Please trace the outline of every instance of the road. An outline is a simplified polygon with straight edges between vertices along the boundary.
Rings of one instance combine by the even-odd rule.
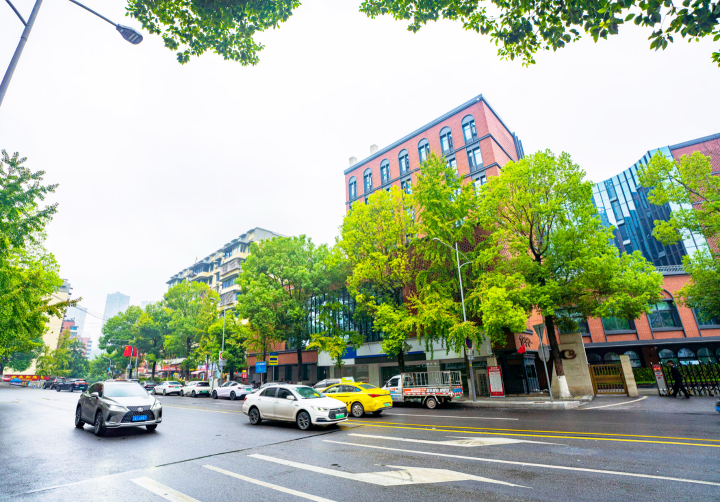
[[[245,501],[327,501],[362,500],[405,502],[432,501],[557,500],[720,500],[720,414],[713,411],[713,398],[694,398],[689,401],[652,397],[639,402],[597,400],[577,410],[554,411],[469,410],[453,408],[429,410],[418,407],[396,407],[381,416],[351,420],[339,426],[302,432],[292,424],[266,423],[253,427],[241,412],[241,403],[207,398],[163,397],[163,422],[153,434],[141,429],[122,429],[97,439],[88,427],[75,429],[72,416],[79,394],[22,388],[0,388],[0,500],[25,501],[118,501],[123,500],[203,502]]]

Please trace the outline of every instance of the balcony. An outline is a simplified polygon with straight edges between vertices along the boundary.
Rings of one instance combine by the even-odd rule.
[[[664,276],[677,275],[685,275],[686,273],[684,270],[682,265],[671,265],[667,266],[659,266],[655,267],[658,272]]]
[[[236,301],[236,296],[237,292],[236,291],[232,291],[230,292],[224,293],[221,295],[220,302],[220,306],[233,305]]]
[[[221,266],[220,275],[225,275],[235,270],[240,270],[241,272],[242,266],[242,260],[238,258],[232,260],[227,262]]]

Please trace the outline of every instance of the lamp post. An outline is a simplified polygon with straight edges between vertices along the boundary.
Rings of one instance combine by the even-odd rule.
[[[36,0],[29,18],[26,22],[10,0],[5,0],[7,2],[25,27],[21,36],[20,40],[0,86],[0,107],[1,105],[21,55],[26,44],[40,8],[42,4],[42,0]],[[104,20],[113,25],[123,38],[134,45],[138,44],[143,41],[143,36],[133,28],[114,23],[105,17],[75,0],[69,0],[73,3],[83,8]]]
[[[467,261],[461,265],[459,261],[459,257],[460,253],[456,242],[454,248],[438,238],[433,238],[433,240],[441,243],[450,249],[455,251],[457,268],[460,288],[462,310],[463,314],[463,321],[467,323],[466,312],[464,302],[464,293],[461,272],[461,267],[471,263],[471,261],[464,253],[463,256]],[[476,403],[476,395],[474,377],[474,369],[471,362],[474,360],[474,348],[471,348],[467,358],[470,362],[470,389],[472,401]]]

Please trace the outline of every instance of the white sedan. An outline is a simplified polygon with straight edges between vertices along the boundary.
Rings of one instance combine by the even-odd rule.
[[[229,381],[216,388],[212,392],[212,396],[214,399],[221,398],[228,398],[231,400],[244,400],[246,395],[251,393],[254,390],[252,386],[239,383],[235,381]]]
[[[191,382],[186,382],[185,386],[181,388],[180,393],[181,396],[192,396],[193,398],[197,397],[201,395],[210,396],[211,392],[211,388],[209,382],[199,381],[193,381]]]
[[[263,419],[295,422],[301,430],[307,430],[313,425],[328,425],[337,423],[347,420],[347,408],[344,402],[326,396],[307,386],[293,385],[277,385],[268,387],[258,392],[250,394],[246,397],[243,406],[243,413],[249,416],[250,424],[259,425]]]
[[[158,394],[167,395],[176,394],[180,395],[181,391],[183,385],[176,381],[163,381],[153,389],[153,393],[157,395]]]

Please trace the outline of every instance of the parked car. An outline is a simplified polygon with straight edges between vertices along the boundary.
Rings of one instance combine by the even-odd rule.
[[[291,385],[271,385],[257,393],[253,393],[247,396],[243,405],[243,413],[248,415],[251,425],[258,425],[264,420],[294,421],[301,430],[307,430],[313,425],[328,425],[337,423],[347,420],[347,412],[345,403],[324,395],[309,386]]]
[[[720,412],[720,400],[719,398],[716,402],[715,407],[716,411],[719,412]]]
[[[246,395],[254,391],[252,386],[233,381],[224,382],[220,387],[215,388],[212,392],[212,396],[214,399],[223,398],[228,398],[232,401],[237,399],[244,400]]]
[[[175,394],[180,395],[182,388],[182,384],[176,381],[164,381],[159,384],[153,389],[153,392],[156,396],[157,394],[168,395]]]
[[[149,395],[145,389],[137,383],[131,382],[99,382],[92,385],[80,395],[75,413],[75,427],[82,428],[87,423],[93,425],[95,436],[103,436],[107,429],[128,427],[145,426],[148,431],[153,432],[162,421],[162,407],[160,401]]]
[[[45,389],[50,389],[50,390],[54,389],[58,382],[66,381],[66,377],[51,377],[47,379],[43,385],[44,390]]]
[[[334,398],[345,403],[348,411],[356,418],[362,417],[367,412],[373,413],[373,415],[380,415],[384,409],[392,408],[393,402],[389,391],[381,389],[373,385],[364,383],[359,383],[341,382],[343,383],[331,386],[323,392],[325,396]]]
[[[146,381],[141,384],[145,389],[145,390],[149,392],[153,390],[158,384],[156,382],[152,381]]]
[[[88,387],[88,383],[83,379],[69,379],[62,382],[58,382],[55,387],[56,391],[59,392],[62,390],[69,390],[71,393],[77,390],[82,391],[86,390]]]
[[[342,381],[339,379],[324,379],[313,386],[314,389],[320,392],[322,392],[327,388],[332,385],[340,383]]]
[[[180,395],[183,396],[189,395],[195,397],[202,395],[210,396],[211,389],[208,382],[200,381],[195,381],[191,382],[187,382],[185,386],[181,388]]]

